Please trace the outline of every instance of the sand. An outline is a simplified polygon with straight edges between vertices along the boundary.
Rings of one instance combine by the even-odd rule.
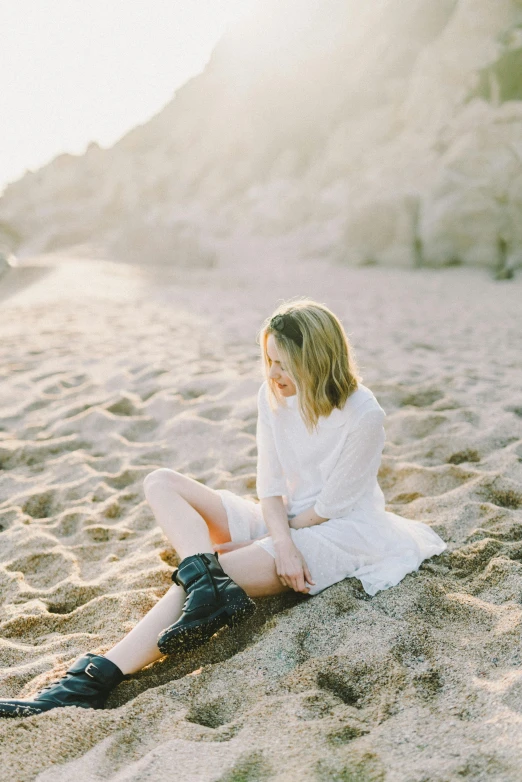
[[[0,586],[0,691],[3,696],[28,695],[63,672],[72,660],[87,650],[103,653],[139,620],[167,589],[178,557],[157,526],[143,495],[143,477],[159,465],[174,468],[208,485],[255,497],[256,392],[262,379],[255,334],[280,298],[307,294],[328,305],[344,320],[364,380],[386,411],[387,440],[379,476],[389,510],[429,523],[448,543],[448,550],[405,578],[398,586],[369,599],[356,579],[346,579],[312,598],[295,593],[259,600],[255,617],[236,630],[225,629],[196,653],[160,661],[117,687],[104,710],[57,709],[37,717],[0,722],[1,777],[9,781],[168,780],[227,782],[266,780],[349,780],[353,782],[446,782],[450,780],[519,780],[522,757],[522,463],[522,279],[495,281],[484,270],[459,267],[444,270],[334,267],[315,260],[300,265],[247,243],[219,267],[195,271],[133,267],[63,255],[33,258],[6,272],[0,283]]]

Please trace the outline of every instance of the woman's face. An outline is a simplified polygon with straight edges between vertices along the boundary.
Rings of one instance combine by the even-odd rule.
[[[282,396],[288,397],[296,394],[296,386],[286,371],[286,368],[278,351],[277,344],[272,333],[268,334],[266,349],[269,367],[269,377],[276,382]]]

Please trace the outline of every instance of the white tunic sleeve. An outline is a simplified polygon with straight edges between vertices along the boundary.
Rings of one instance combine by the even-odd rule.
[[[314,510],[320,516],[327,519],[343,517],[363,494],[377,476],[386,437],[383,425],[384,413],[381,409],[372,409],[364,413],[353,431],[348,434],[339,458],[327,479],[314,505]]]
[[[256,438],[258,454],[257,461],[256,491],[259,499],[274,496],[284,496],[287,492],[283,472],[276,449],[272,426],[270,409],[266,397],[266,382],[261,387],[258,394],[258,414],[256,432]]]

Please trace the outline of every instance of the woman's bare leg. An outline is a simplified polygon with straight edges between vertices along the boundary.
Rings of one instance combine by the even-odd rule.
[[[134,673],[163,656],[157,645],[157,637],[161,631],[175,622],[181,615],[186,594],[182,587],[175,585],[168,591],[125,638],[104,655],[118,666],[126,674]],[[289,587],[283,586],[276,572],[274,559],[269,553],[257,545],[252,544],[220,555],[219,560],[224,571],[252,597],[268,596],[290,591]]]
[[[156,643],[159,633],[174,622],[181,614],[186,594],[182,587],[174,585],[120,642],[103,655],[117,665],[124,674],[132,674],[153,662],[163,657]]]
[[[230,540],[226,513],[218,494],[207,487],[172,470],[166,469],[158,469],[146,476],[144,483],[144,492],[158,524],[172,544],[181,559],[199,553],[213,551],[210,528],[210,524],[222,539]],[[198,500],[205,517],[196,509]]]
[[[148,475],[144,484],[145,494],[157,521],[176,550],[181,559],[199,553],[213,552],[213,543],[222,543],[230,541],[226,512],[218,494],[208,487],[169,469],[158,469]],[[143,618],[129,634],[105,655],[126,674],[134,673],[163,656],[156,644],[159,632],[175,622],[181,615],[186,594],[182,587],[174,585]],[[252,597],[274,595],[290,589],[282,585],[276,572],[274,558],[267,552],[255,544],[219,555],[219,560],[224,571]]]

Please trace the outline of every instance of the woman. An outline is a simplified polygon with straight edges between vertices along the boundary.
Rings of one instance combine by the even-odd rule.
[[[292,590],[313,596],[346,577],[358,577],[369,596],[395,585],[428,558],[442,552],[447,545],[429,526],[387,512],[377,478],[385,437],[383,422],[385,414],[372,392],[360,381],[346,333],[337,317],[324,305],[305,298],[283,303],[261,328],[259,339],[265,377],[258,394],[257,450],[257,504],[225,489],[214,490],[170,469],[157,469],[145,477],[144,492],[156,519],[182,560],[173,574],[174,585],[126,637],[104,655],[88,654],[76,661],[64,677],[28,700],[0,700],[0,715],[25,716],[61,706],[102,707],[111,689],[128,676],[166,654],[192,649],[204,643],[221,627],[241,622],[256,610],[253,599]]]

